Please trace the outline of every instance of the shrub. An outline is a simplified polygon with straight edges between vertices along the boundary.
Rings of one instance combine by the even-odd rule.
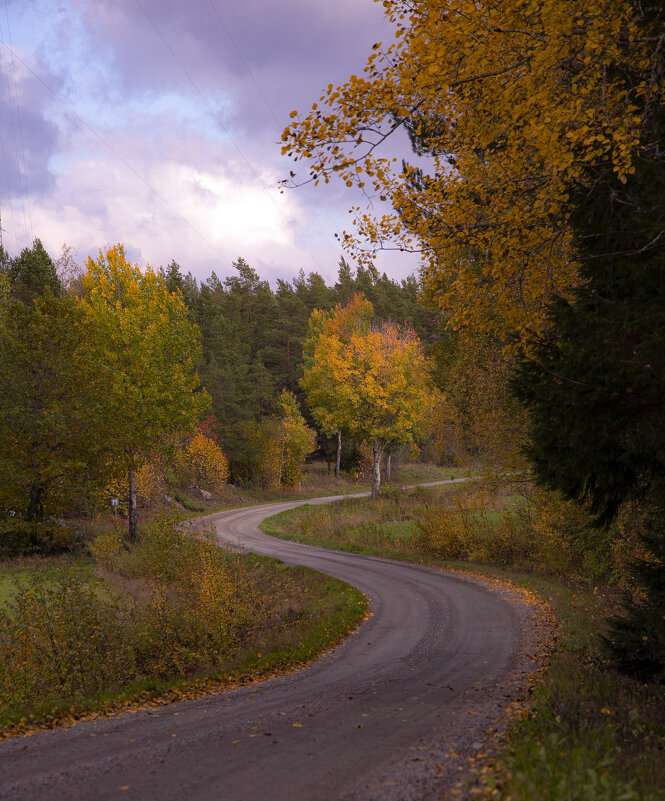
[[[151,462],[145,462],[136,472],[136,482],[137,498],[139,503],[146,504],[153,503],[164,495],[166,491],[166,479],[163,471],[159,465]]]
[[[124,538],[116,531],[108,531],[97,536],[93,542],[89,544],[89,549],[98,564],[104,568],[111,569],[117,564],[119,555],[126,548]]]
[[[107,601],[103,603],[90,585],[82,583],[72,572],[64,572],[54,581],[34,580],[30,585],[19,588],[11,608],[0,611],[0,650],[4,655],[0,668],[0,699],[4,708],[13,708],[22,704],[66,697],[78,697],[92,694],[126,680],[134,673],[131,649],[127,643],[121,613]]]
[[[201,485],[217,493],[222,491],[228,479],[229,469],[228,461],[219,446],[211,439],[197,432],[183,453],[183,465],[185,473],[189,480],[196,485]]]
[[[211,532],[204,532],[192,535],[180,529],[174,520],[165,520],[147,527],[143,532],[141,541],[131,550],[122,547],[112,535],[103,535],[91,546],[94,554],[119,576],[140,581],[135,587],[135,597],[131,612],[134,635],[133,641],[137,670],[144,675],[161,678],[180,676],[215,665],[239,639],[252,618],[252,585],[237,556],[220,548]]]
[[[28,521],[18,516],[8,516],[0,520],[0,557],[12,557],[22,555],[51,555],[72,550],[81,544],[81,537],[74,529],[54,523]]]
[[[302,477],[302,467],[305,457],[315,449],[316,441],[316,432],[307,426],[299,410],[294,396],[284,389],[277,402],[278,413],[265,418],[259,423],[247,421],[240,425],[244,443],[243,455],[233,464],[234,480],[239,483],[249,483],[264,489],[296,486]]]

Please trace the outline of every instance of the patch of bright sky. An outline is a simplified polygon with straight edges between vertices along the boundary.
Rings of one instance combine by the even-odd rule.
[[[14,48],[28,54],[38,51],[40,59],[57,75],[66,80],[70,76],[79,76],[89,72],[91,62],[98,67],[102,65],[104,60],[104,50],[99,48],[92,51],[80,14],[68,3],[63,3],[58,0],[40,0],[30,3],[13,2],[8,8],[5,0],[4,14],[0,14],[0,18],[11,31],[11,38]],[[38,66],[29,55],[29,67],[38,71]]]
[[[211,140],[226,139],[229,135],[227,121],[233,111],[233,105],[229,96],[222,92],[216,92],[214,98],[208,96],[206,105],[199,95],[193,96],[182,93],[170,92],[165,92],[149,97],[145,97],[131,103],[131,107],[135,112],[162,117],[170,117],[186,125],[189,131],[203,135]],[[220,125],[220,118],[224,123],[224,129]]]
[[[47,85],[93,128],[116,128],[143,118],[148,126],[151,116],[167,117],[186,125],[190,131],[214,140],[226,139],[227,134],[219,124],[219,119],[228,120],[233,110],[230,98],[222,91],[207,95],[205,101],[200,96],[182,92],[146,93],[128,97],[114,96],[111,50],[99,42],[91,43],[80,14],[72,5],[52,0],[40,0],[37,10],[32,3],[15,3],[0,9],[0,33],[26,61],[39,75],[39,66],[31,55],[37,41],[39,56],[52,72],[65,82],[63,86],[54,86],[48,76],[40,75]],[[58,102],[54,96],[53,118],[59,117]],[[59,106],[68,114],[64,106]]]

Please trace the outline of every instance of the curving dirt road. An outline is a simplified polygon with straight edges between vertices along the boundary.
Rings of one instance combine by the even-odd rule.
[[[269,537],[256,529],[259,521],[303,501],[235,510],[209,516],[222,540],[296,564],[304,564],[355,584],[370,597],[373,616],[340,647],[299,672],[219,695],[76,724],[65,729],[0,742],[0,799],[100,801],[104,799],[254,801],[397,801],[437,799],[460,779],[466,759],[484,749],[489,729],[501,728],[502,708],[523,687],[533,649],[530,612],[508,592],[453,573],[386,560],[315,548]]]

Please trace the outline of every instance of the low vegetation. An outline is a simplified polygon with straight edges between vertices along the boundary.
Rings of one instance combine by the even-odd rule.
[[[215,681],[218,688],[231,682],[283,670],[305,663],[345,634],[365,613],[365,597],[346,584],[304,568],[290,568],[274,560],[224,551],[208,531],[188,535],[174,519],[165,519],[144,528],[140,542],[129,546],[115,531],[102,534],[90,545],[91,556],[15,560],[4,568],[0,585],[0,653],[0,724],[5,735],[37,724],[50,725],[67,718],[147,700],[168,692],[175,698]]]
[[[665,709],[662,686],[644,683],[614,671],[601,638],[610,616],[618,611],[623,591],[629,587],[630,563],[627,554],[636,552],[628,510],[606,537],[585,526],[578,506],[530,492],[528,496],[514,487],[492,487],[471,483],[407,492],[389,488],[374,505],[366,499],[348,499],[326,506],[305,506],[271,517],[261,525],[270,533],[323,546],[470,570],[509,580],[533,590],[551,605],[560,623],[557,647],[544,678],[534,693],[527,713],[513,724],[497,758],[475,762],[472,793],[490,798],[518,801],[574,799],[578,801],[653,801],[661,797],[665,778]]]

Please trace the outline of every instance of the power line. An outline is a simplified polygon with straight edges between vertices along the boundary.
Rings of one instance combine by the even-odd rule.
[[[212,243],[164,197],[160,193],[150,182],[123,157],[81,116],[19,56],[2,40],[3,46],[64,106],[73,117],[77,120],[91,133],[137,178],[206,244],[223,260],[228,260],[228,255],[224,254]]]
[[[316,258],[302,239],[291,222],[266,188],[253,166],[225,125],[220,115],[212,106],[200,89],[171,46],[156,25],[142,4],[140,0],[135,0],[137,4],[154,30],[167,48],[182,71],[196,92],[208,108],[210,112],[215,118],[238,153],[270,201],[275,207],[293,232],[296,238],[318,268],[321,268]]]
[[[208,1],[214,13],[225,33],[232,45],[241,63],[250,77],[260,95],[269,111],[278,128],[282,128],[284,123],[279,119],[254,74],[235,41],[229,29],[223,20],[218,9],[213,0]],[[334,218],[331,210],[327,203],[321,198],[317,201],[325,208],[335,228],[340,228],[337,222]]]
[[[12,127],[12,137],[14,145],[19,194],[21,198],[21,204],[26,238],[29,239],[32,232],[32,220],[27,185],[27,173],[25,155],[25,149],[23,140],[18,85],[16,75],[15,60],[11,59],[13,90],[9,72],[8,59],[6,59],[3,50],[3,64],[7,88],[7,94],[10,113],[10,117],[15,119],[15,123]],[[11,30],[9,21],[7,0],[5,0],[5,13],[9,43],[11,53]],[[2,29],[2,25],[0,22],[0,41],[6,46]],[[16,239],[16,224],[15,215],[12,216]],[[26,217],[26,205],[29,212]],[[31,223],[28,227],[28,217]]]
[[[209,4],[232,45],[240,61],[252,80],[259,94],[265,103],[278,127],[282,124],[276,115],[269,101],[265,95],[243,55],[233,38],[228,28],[224,22],[213,0],[209,0]]]

